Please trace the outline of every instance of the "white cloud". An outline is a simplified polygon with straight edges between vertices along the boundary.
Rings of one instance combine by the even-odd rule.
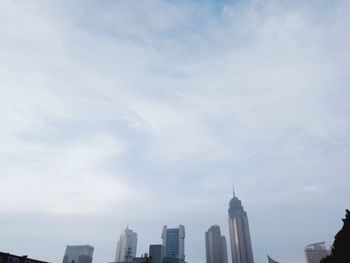
[[[225,225],[229,186],[234,180],[250,217],[257,262],[265,260],[264,243],[269,232],[284,227],[280,222],[269,223],[265,210],[284,212],[281,220],[293,225],[293,216],[287,209],[304,211],[303,222],[298,222],[301,231],[308,232],[303,226],[315,218],[307,213],[310,204],[304,200],[318,199],[319,217],[337,212],[348,198],[347,183],[349,134],[348,71],[349,65],[348,2],[339,1],[327,6],[304,3],[267,1],[231,2],[224,4],[223,12],[214,12],[210,3],[175,3],[163,1],[134,2],[126,1],[99,3],[81,1],[69,2],[0,1],[0,112],[0,146],[1,182],[0,205],[2,213],[8,216],[18,213],[41,213],[73,218],[106,214],[117,222],[88,221],[103,225],[103,233],[118,232],[116,228],[130,219],[144,240],[140,244],[146,247],[148,237],[157,240],[154,233],[164,223],[175,223],[175,212],[186,211],[177,218],[186,221],[194,249],[188,253],[189,262],[200,262],[205,254],[196,244],[200,244],[205,226],[219,222]],[[282,261],[304,257],[297,250],[287,251],[288,243],[279,257]],[[110,260],[111,256],[96,253],[96,260]],[[289,232],[276,235],[278,239],[289,240]],[[103,237],[93,237],[96,247],[101,246]],[[52,261],[57,261],[62,255],[52,251]],[[296,238],[292,241],[303,247],[305,240]],[[321,235],[328,237],[333,227],[328,227]],[[329,182],[331,176],[344,183]],[[197,226],[198,214],[205,219]],[[263,232],[259,222],[265,222]],[[215,207],[218,214],[209,211]],[[310,232],[310,239],[317,236]],[[78,233],[85,236],[81,228]],[[157,217],[152,224],[153,214]]]

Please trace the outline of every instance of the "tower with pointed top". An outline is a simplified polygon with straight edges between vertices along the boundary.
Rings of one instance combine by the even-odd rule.
[[[233,197],[230,202],[228,211],[229,219],[229,227],[231,246],[232,259],[232,263],[254,263],[252,247],[247,214],[242,205],[240,200],[236,197],[233,188]]]
[[[127,224],[127,227],[121,234],[118,242],[117,243],[115,262],[132,262],[132,258],[135,257],[136,253],[137,245],[137,233],[136,233],[130,229],[129,228]]]

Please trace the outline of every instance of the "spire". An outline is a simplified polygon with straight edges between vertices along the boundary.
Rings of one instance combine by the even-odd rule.
[[[234,199],[235,197],[234,185],[232,183],[233,196]]]

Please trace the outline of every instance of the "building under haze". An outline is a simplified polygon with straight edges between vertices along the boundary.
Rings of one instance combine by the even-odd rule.
[[[73,246],[67,245],[65,253],[63,260],[63,263],[92,263],[93,257],[94,247],[93,247],[89,245],[79,245]]]
[[[159,244],[154,244],[149,246],[149,256],[151,259],[152,263],[162,263],[165,256],[165,249],[163,245]]]
[[[268,255],[267,258],[268,256],[268,263],[280,263],[274,260]]]
[[[136,255],[137,245],[137,234],[127,227],[121,234],[119,239],[117,243],[117,247],[116,251],[115,262],[132,262],[133,257],[137,256]]]
[[[179,225],[179,228],[169,228],[168,229],[166,225],[163,228],[162,235],[163,245],[165,249],[165,256],[163,260],[163,261],[170,262],[174,262],[183,263],[185,259],[185,250],[184,252],[185,246],[184,247],[185,237],[185,228],[183,225]]]
[[[215,225],[212,225],[205,234],[206,256],[206,263],[228,263],[227,254],[227,248],[226,239],[225,237],[221,235],[221,231],[219,226]]]
[[[229,229],[231,245],[232,263],[252,263],[254,262],[253,258],[253,254],[250,234],[247,213],[245,212],[240,200],[236,197],[233,192],[233,197],[230,202],[228,211],[229,217]]]
[[[325,257],[329,254],[330,251],[326,248],[325,243],[326,242],[318,242],[309,245],[305,247],[305,254],[307,262],[308,263],[320,263],[321,259]]]

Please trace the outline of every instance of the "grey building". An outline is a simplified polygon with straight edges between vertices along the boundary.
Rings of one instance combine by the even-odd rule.
[[[184,262],[185,258],[184,244],[185,238],[185,228],[183,225],[179,225],[179,228],[169,228],[165,225],[162,232],[163,245],[165,248],[165,256],[163,260],[164,261],[165,260],[172,263],[173,259],[176,259],[178,263],[179,262]]]
[[[72,246],[68,245],[66,248],[65,254],[63,259],[63,263],[92,263],[93,257],[94,247],[93,247],[89,245],[80,245]]]
[[[154,263],[162,263],[165,256],[165,247],[163,245],[159,244],[151,244],[149,248],[149,257],[151,258],[151,262]]]
[[[268,263],[280,263],[274,260],[268,255],[267,258],[268,256]]]
[[[329,254],[330,251],[326,248],[325,243],[326,242],[318,242],[309,245],[305,247],[305,253],[306,259],[308,263],[320,263],[321,259],[325,257]]]
[[[153,262],[151,261],[149,256],[148,256],[146,252],[143,256],[142,254],[141,257],[133,257],[132,259],[132,263],[149,263]]]
[[[205,234],[206,256],[206,263],[228,263],[227,254],[227,248],[226,239],[225,237],[221,235],[221,231],[219,226],[215,225],[212,225]]]
[[[240,200],[236,197],[233,192],[233,197],[230,202],[228,211],[229,217],[229,227],[231,246],[232,259],[232,263],[254,263],[252,247],[247,214],[242,205]]]

